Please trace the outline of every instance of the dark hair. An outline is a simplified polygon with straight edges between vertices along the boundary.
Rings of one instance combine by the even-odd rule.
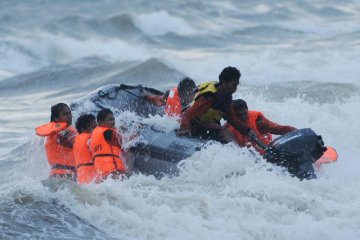
[[[219,76],[219,80],[220,84],[223,82],[229,82],[235,79],[239,79],[241,77],[241,73],[240,72],[237,68],[229,66],[223,69]]]
[[[76,128],[79,134],[87,130],[90,125],[91,121],[95,121],[95,116],[92,114],[83,114],[81,115],[80,115],[76,122]]]
[[[178,90],[179,92],[183,92],[184,90],[189,89],[194,90],[196,88],[196,84],[195,84],[194,80],[190,79],[192,78],[186,77],[180,81],[178,85]]]
[[[248,109],[248,107],[246,101],[245,101],[241,99],[236,99],[238,100],[233,100],[233,102],[232,102],[235,109],[235,110],[242,109]]]
[[[101,110],[100,110],[97,115],[97,122],[99,123],[100,121],[104,121],[106,117],[110,114],[114,114],[113,113],[110,109],[105,108]]]
[[[51,115],[50,120],[51,122],[55,121],[55,118],[59,118],[60,116],[60,112],[65,108],[66,108],[70,109],[68,105],[64,103],[59,103],[51,107]]]

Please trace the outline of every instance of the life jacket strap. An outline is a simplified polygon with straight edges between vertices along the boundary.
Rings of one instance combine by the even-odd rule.
[[[78,164],[76,167],[76,169],[78,169],[83,166],[92,166],[95,164],[93,162],[89,162],[89,163]]]
[[[51,166],[51,169],[57,169],[70,170],[75,171],[75,167],[74,166],[70,166],[58,164],[55,164]]]
[[[76,181],[76,175],[72,174],[52,174],[48,177],[51,178],[59,178],[66,179],[74,181]]]
[[[93,163],[97,157],[113,157],[113,163],[115,167],[115,169],[118,169],[118,166],[116,162],[115,158],[119,158],[120,160],[120,157],[116,155],[112,154],[97,154],[99,155],[95,155],[93,158]]]
[[[109,157],[121,158],[119,156],[112,154],[98,154],[93,157],[93,161],[96,161],[94,160],[98,157],[107,157],[111,156]]]

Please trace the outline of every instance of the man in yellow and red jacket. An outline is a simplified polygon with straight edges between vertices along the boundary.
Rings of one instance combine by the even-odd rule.
[[[248,136],[252,139],[256,138],[255,134],[246,124],[237,118],[232,105],[232,95],[237,89],[241,75],[240,71],[234,67],[229,66],[223,69],[219,76],[219,82],[206,82],[198,86],[195,90],[196,94],[192,103],[182,114],[180,130],[177,132],[178,136],[186,135],[190,135],[206,139],[212,139],[225,142],[229,142],[229,138],[225,135],[228,135],[226,129],[222,127],[220,123],[221,119],[225,119],[228,123],[230,125],[243,134]]]

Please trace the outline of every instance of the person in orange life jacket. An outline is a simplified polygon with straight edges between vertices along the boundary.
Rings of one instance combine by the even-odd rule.
[[[76,169],[77,177],[77,182],[81,184],[89,184],[94,180],[95,176],[94,164],[93,163],[92,158],[89,147],[90,147],[90,140],[91,134],[97,125],[96,120],[94,115],[90,114],[83,114],[79,116],[76,122],[76,128],[79,134],[76,136],[75,141],[73,147],[74,157]]]
[[[267,119],[262,113],[257,111],[249,110],[247,104],[244,100],[239,99],[233,101],[233,104],[237,118],[241,121],[247,124],[255,133],[258,139],[266,145],[268,145],[272,140],[272,134],[281,135],[285,134],[292,131],[297,130],[295,127],[289,126],[285,126],[277,124]],[[264,155],[264,150],[253,141],[252,141],[245,135],[244,135],[231,126],[227,125],[227,127],[231,133],[234,140],[237,143],[242,147],[249,146],[247,147],[253,146],[260,154]]]
[[[118,179],[120,175],[125,173],[125,165],[121,156],[122,152],[121,145],[121,136],[115,128],[115,119],[112,111],[108,109],[103,109],[97,113],[97,119],[98,125],[91,134],[90,149],[91,152],[97,179],[105,180],[110,174],[113,179]]]
[[[256,136],[246,124],[238,120],[235,114],[232,104],[232,95],[237,89],[237,88],[241,74],[235,67],[228,67],[223,69],[219,76],[219,82],[209,82],[199,85],[195,91],[197,92],[194,100],[191,106],[183,112],[181,120],[181,129],[177,132],[178,136],[187,135],[192,135],[207,139],[213,139],[225,142],[229,142],[228,132],[227,129],[221,126],[220,121],[223,117],[232,126],[243,134],[251,136],[251,138],[256,138]]]
[[[175,117],[180,117],[182,110],[186,108],[192,101],[194,96],[193,92],[196,86],[194,81],[190,78],[186,77],[179,82],[178,86],[172,89],[167,91],[162,95],[158,96],[159,95],[148,95],[142,96],[147,100],[153,104],[159,106],[165,106],[165,115]]]
[[[50,123],[45,124],[36,128],[36,134],[45,137],[45,148],[48,161],[51,167],[49,178],[65,178],[76,181],[76,175],[74,158],[73,151],[73,146],[77,133],[75,129],[71,127],[72,121],[72,116],[70,108],[66,104],[62,103],[59,103],[51,107],[51,114]]]

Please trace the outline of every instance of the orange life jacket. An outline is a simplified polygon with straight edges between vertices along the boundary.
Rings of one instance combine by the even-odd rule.
[[[266,145],[270,143],[272,140],[272,135],[269,133],[261,134],[257,126],[256,120],[257,120],[259,116],[263,118],[263,113],[256,111],[250,111],[249,109],[248,113],[247,124],[252,130],[254,130],[259,140],[266,144]],[[241,146],[249,146],[247,147],[253,146],[259,153],[263,155],[265,151],[261,148],[255,143],[248,140],[248,137],[243,135],[234,128],[233,127],[229,125],[228,128],[229,130],[232,134],[235,141]]]
[[[171,117],[177,116],[181,116],[182,106],[180,98],[178,92],[178,88],[176,87],[171,90],[170,91],[167,100],[165,108],[165,114],[168,116],[173,116]]]
[[[91,135],[90,133],[82,133],[78,135],[77,135],[74,143],[73,148],[75,162],[77,177],[77,182],[81,184],[88,184],[90,183],[94,180],[95,174],[94,166],[89,148],[89,143]]]
[[[94,164],[94,167],[97,177],[102,178],[106,178],[110,174],[114,172],[125,172],[124,164],[120,156],[122,152],[120,147],[110,145],[104,138],[104,132],[110,129],[114,131],[117,130],[105,127],[97,126],[94,130],[91,136],[90,151],[92,155],[92,159]]]
[[[35,131],[37,135],[45,137],[58,132],[65,129],[67,127],[67,123],[63,122],[51,122],[42,125],[36,128]]]
[[[70,126],[68,128],[66,123],[61,123],[51,122],[36,128],[36,134],[40,136],[45,136],[45,148],[48,161],[51,167],[51,169],[49,177],[60,177],[67,178],[72,180],[76,180],[75,164],[74,160],[73,149],[60,145],[58,142],[59,133],[60,133],[64,130],[69,130],[76,133],[76,130]]]

